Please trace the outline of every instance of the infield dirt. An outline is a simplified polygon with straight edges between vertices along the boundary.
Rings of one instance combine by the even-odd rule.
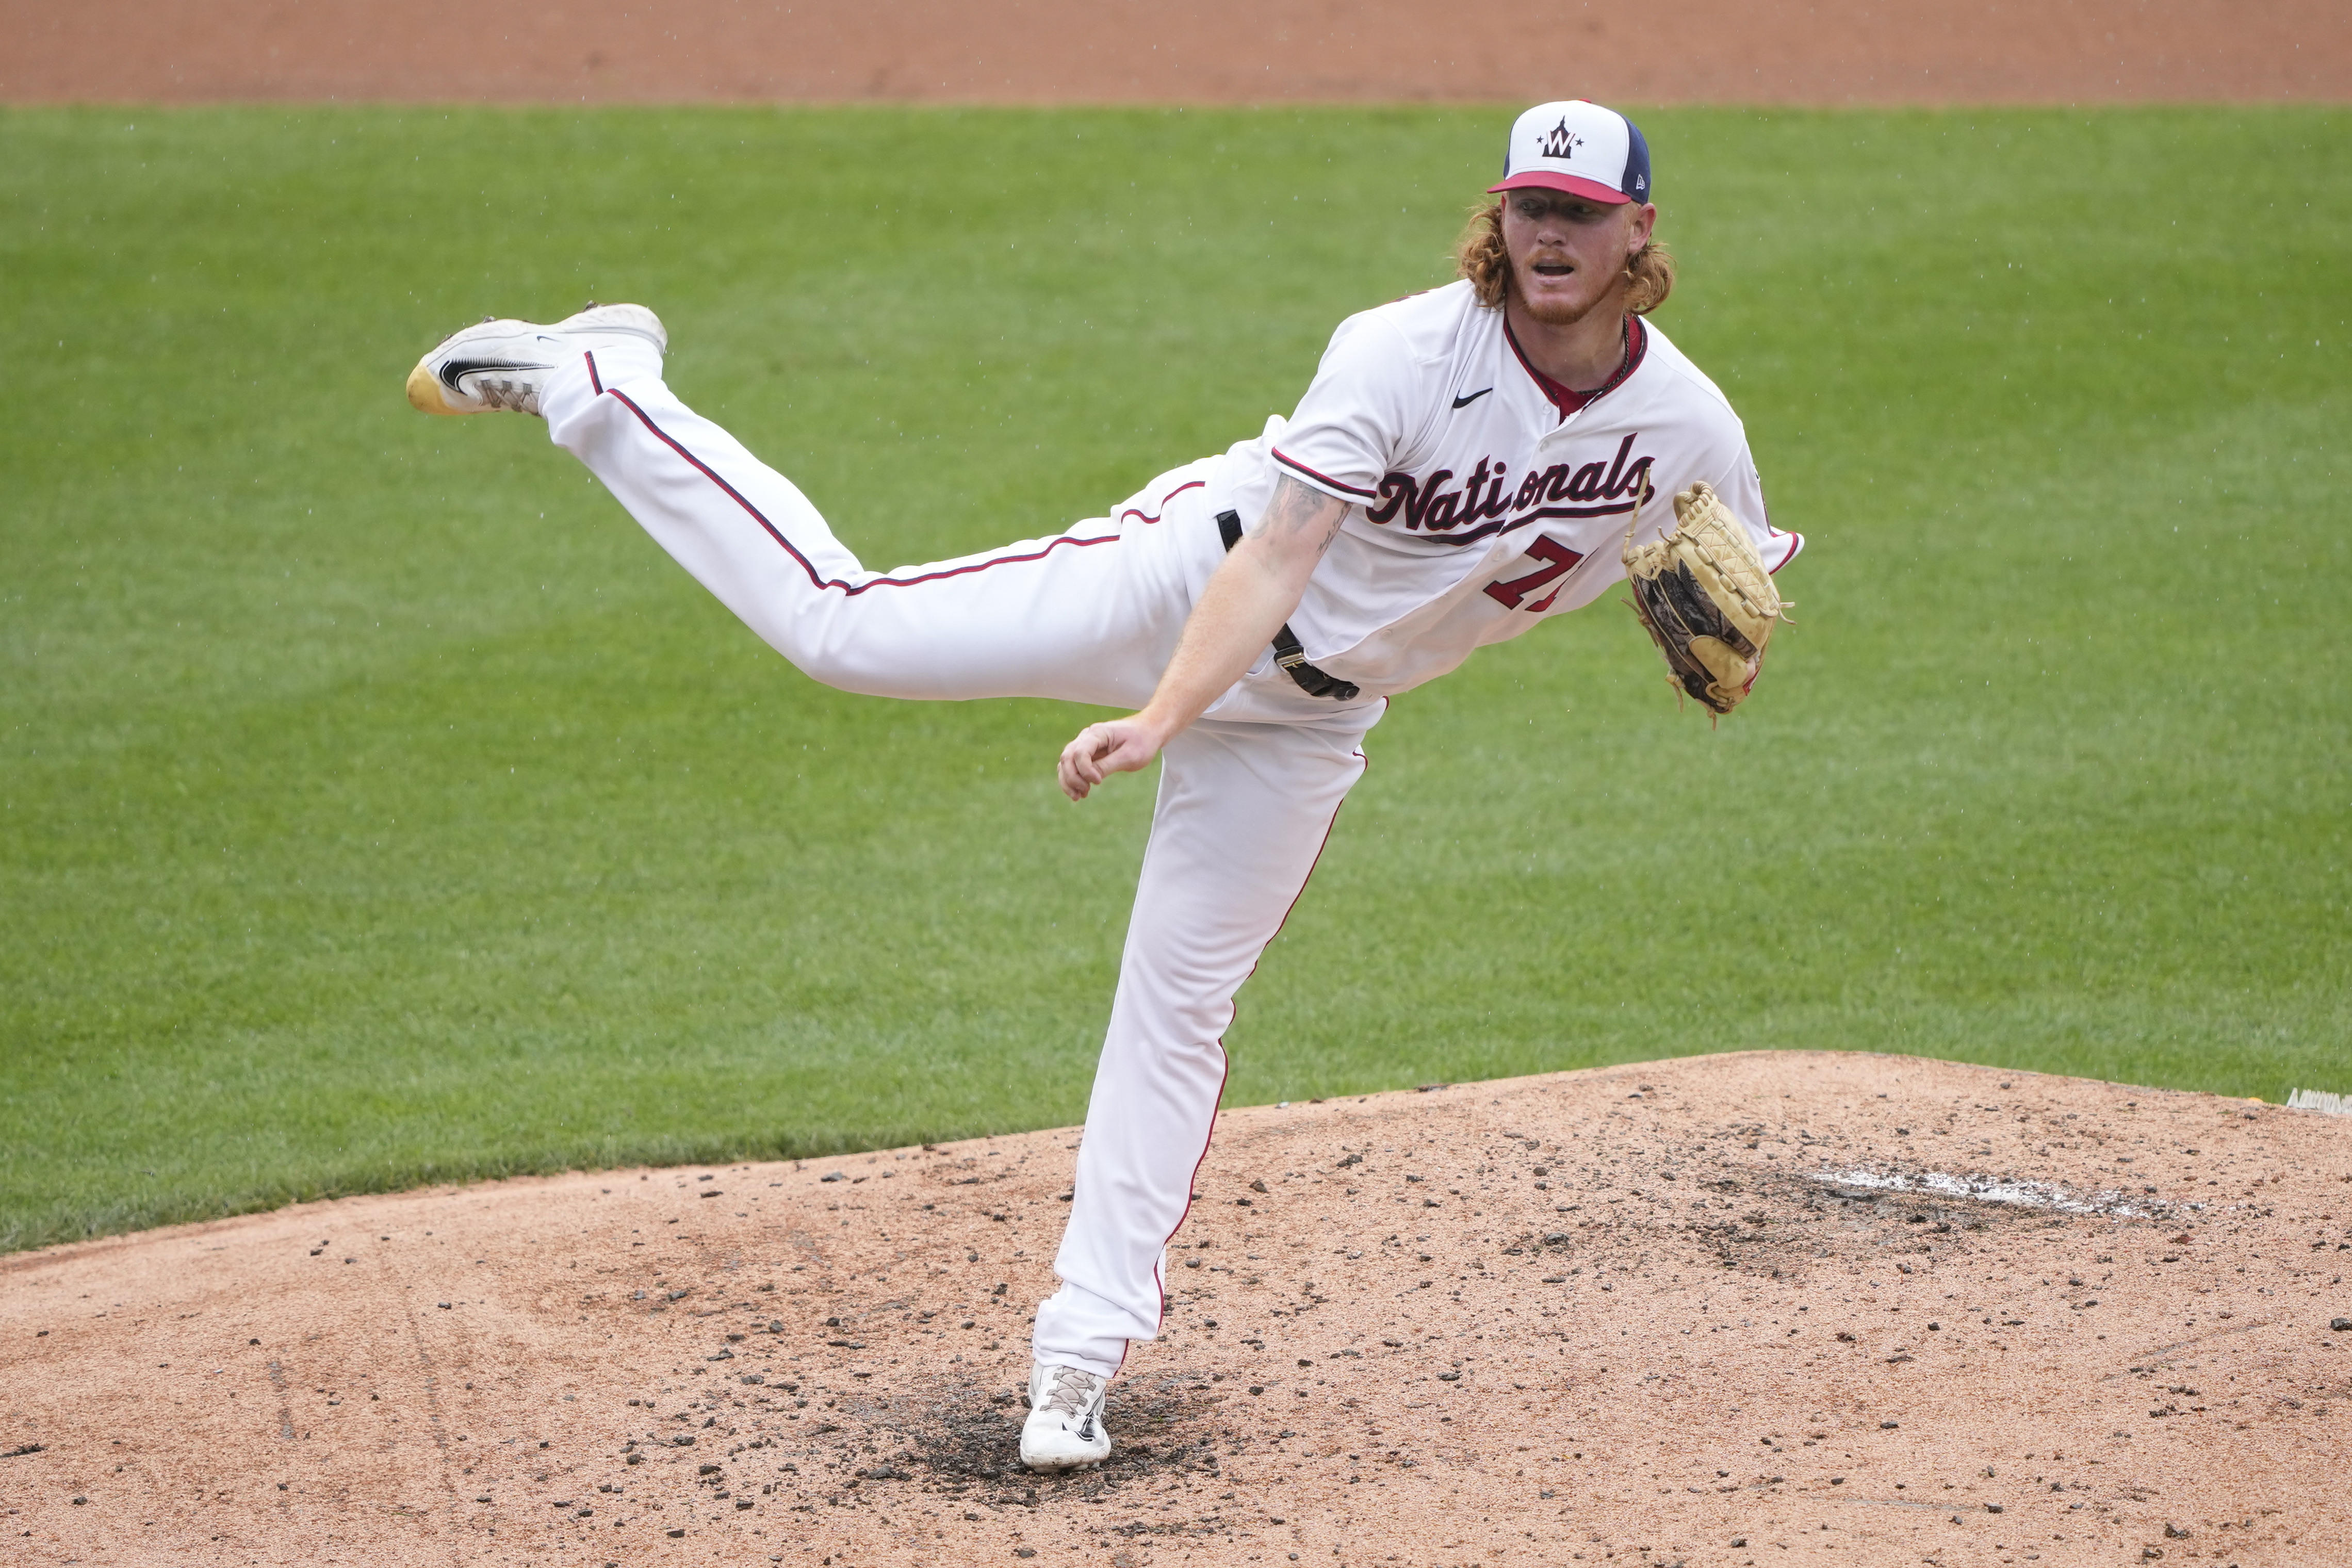
[[[2352,1123],[2273,1106],[1885,1056],[1751,1053],[1225,1113],[1170,1262],[1165,1336],[1133,1353],[1108,1405],[1118,1449],[1100,1471],[1037,1478],[1013,1460],[1030,1313],[1050,1281],[1076,1134],[1066,1131],[804,1163],[588,1174],[347,1200],[18,1256],[0,1263],[0,1517],[10,1563],[2343,1563],[2352,1556],[2344,1452],[2352,1407]]]
[[[1028,104],[1528,101],[1581,95],[1618,103],[1873,104],[2341,101],[2352,97],[2352,26],[2339,0],[2274,0],[2228,5],[2178,0],[1887,5],[1874,0],[1655,0],[1636,9],[1582,0],[1534,12],[1504,0],[1429,5],[1408,0],[1208,0],[1149,5],[1140,0],[897,0],[886,5],[751,5],[739,0],[571,0],[527,5],[491,0],[415,0],[396,8],[358,0],[210,0],[203,6],[143,0],[0,0],[0,101],[931,102]]]

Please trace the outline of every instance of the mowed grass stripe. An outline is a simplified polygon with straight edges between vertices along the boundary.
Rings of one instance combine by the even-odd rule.
[[[1082,713],[1045,704],[889,705],[817,689],[754,643],[526,420],[425,421],[399,399],[415,354],[464,320],[640,298],[672,326],[672,383],[798,480],[873,564],[924,560],[1055,530],[1291,406],[1339,316],[1437,281],[1506,112],[406,111],[16,111],[0,117],[0,338],[14,374],[0,527],[0,1242],[11,1247],[346,1191],[593,1163],[799,1153],[1076,1121],[1107,1005],[1150,792],[1136,779],[1076,809],[1054,795],[1047,763]],[[1643,115],[1685,283],[1658,318],[1746,416],[1778,521],[1815,540],[1782,584],[1799,606],[1756,700],[1718,729],[1675,707],[1647,642],[1605,603],[1397,702],[1309,894],[1241,1001],[1230,1098],[1246,1102],[1759,1045],[1892,1049],[2273,1098],[2347,1074],[2347,656],[2321,618],[2352,584],[2341,513],[2352,150],[2341,110]]]

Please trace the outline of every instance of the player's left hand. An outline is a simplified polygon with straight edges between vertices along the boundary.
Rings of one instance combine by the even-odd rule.
[[[1060,786],[1072,801],[1082,800],[1110,773],[1138,771],[1149,765],[1160,751],[1162,741],[1156,729],[1138,716],[1088,725],[1062,750],[1057,769]]]
[[[1786,618],[1787,609],[1745,526],[1735,518],[1710,486],[1702,481],[1675,495],[1675,528],[1657,540],[1635,546],[1631,526],[1622,553],[1634,611],[1665,658],[1672,683],[1718,716],[1727,713],[1750,693],[1775,624]]]

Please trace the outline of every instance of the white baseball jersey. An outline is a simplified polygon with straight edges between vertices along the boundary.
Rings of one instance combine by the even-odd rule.
[[[1464,280],[1350,317],[1339,327],[1296,414],[1230,450],[1207,487],[1211,510],[1234,509],[1246,521],[1262,515],[1282,474],[1349,502],[1340,535],[1316,571],[1291,625],[1310,663],[1376,697],[1405,690],[1455,668],[1478,647],[1520,635],[1543,618],[1585,605],[1622,577],[1620,549],[1638,503],[1640,532],[1652,538],[1673,526],[1672,495],[1704,479],[1748,528],[1767,567],[1776,571],[1801,549],[1802,537],[1770,529],[1743,426],[1721,392],[1652,324],[1629,317],[1625,363],[1608,384],[1587,396],[1553,384],[1524,358],[1499,310],[1484,308]],[[1253,681],[1286,679],[1263,664]]]

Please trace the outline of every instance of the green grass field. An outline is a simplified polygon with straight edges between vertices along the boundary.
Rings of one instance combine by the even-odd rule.
[[[1083,714],[1041,703],[900,706],[818,689],[765,650],[669,563],[530,419],[425,420],[400,395],[415,356],[466,320],[642,299],[671,325],[671,383],[798,479],[874,565],[926,559],[1059,527],[1291,407],[1341,315],[1435,282],[1510,112],[268,111],[0,113],[0,348],[9,370],[0,474],[0,1247],[415,1182],[587,1164],[805,1152],[1066,1122],[1081,1115],[1151,793],[1139,777],[1073,808],[1052,787],[1050,759]],[[1241,1000],[1230,1103],[1760,1046],[1886,1049],[2278,1099],[2294,1084],[2352,1089],[2352,657],[2326,606],[2352,601],[2346,358],[2352,306],[2352,115],[2272,110],[1645,115],[1684,286],[1657,318],[1741,408],[1780,522],[1813,540],[1782,584],[1799,606],[1756,700],[1718,730],[1675,704],[1633,617],[1606,601],[1397,702],[1313,888]]]

